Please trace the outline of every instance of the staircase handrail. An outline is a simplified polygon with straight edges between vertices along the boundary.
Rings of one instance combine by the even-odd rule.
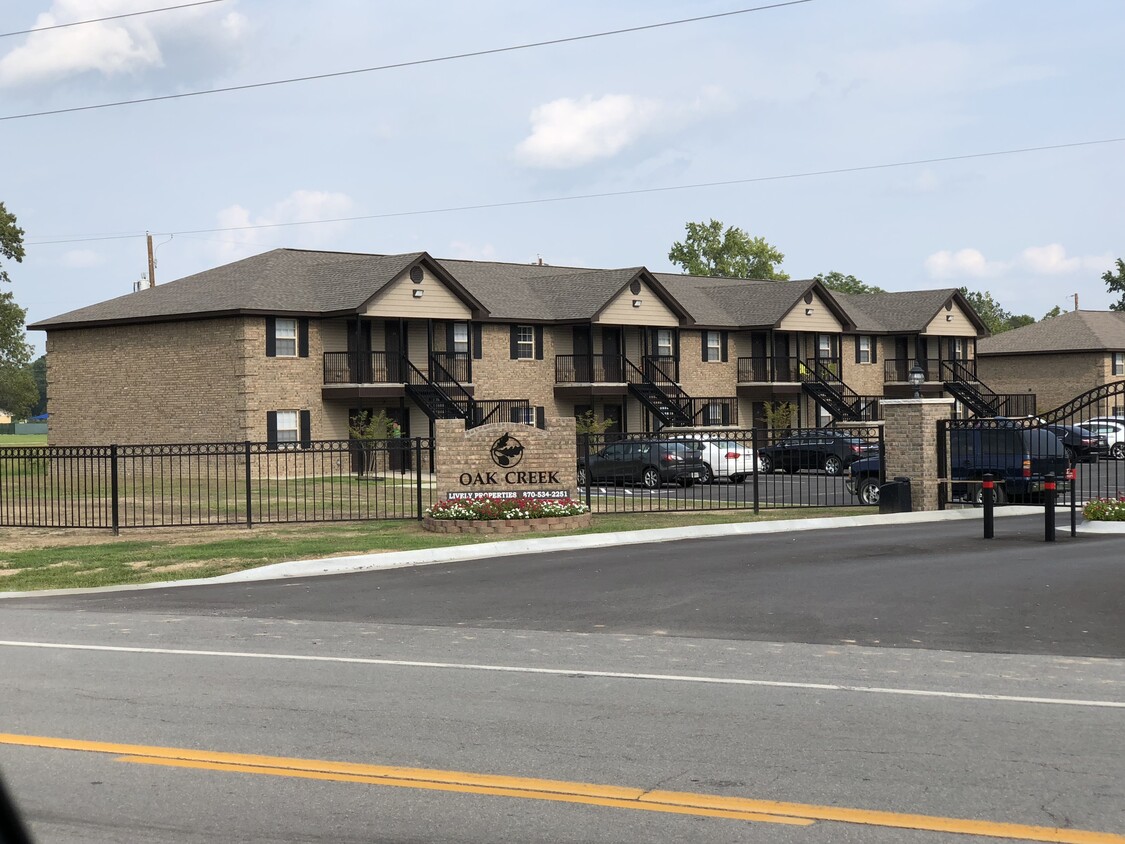
[[[439,360],[436,355],[430,355],[431,373],[436,369],[443,375],[445,380],[438,382],[431,377],[431,384],[443,390],[448,387],[456,387],[457,396],[449,395],[450,400],[459,406],[464,402],[464,409],[470,417],[476,403],[474,398],[468,391]]]

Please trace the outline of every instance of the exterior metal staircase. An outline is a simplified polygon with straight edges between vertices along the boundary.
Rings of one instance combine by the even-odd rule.
[[[1031,394],[999,394],[980,381],[976,374],[975,361],[947,360],[941,362],[943,388],[957,399],[978,418],[991,418],[999,416],[1008,416],[1015,417],[1035,414],[1035,396]]]
[[[431,419],[465,419],[467,427],[474,427],[490,422],[512,422],[514,410],[521,410],[519,421],[523,421],[530,404],[527,399],[477,400],[453,375],[437,356],[430,356],[430,376],[423,373],[406,357],[402,355],[402,370],[406,393],[423,411]]]
[[[629,393],[634,396],[659,419],[664,426],[687,426],[693,424],[692,399],[668,374],[661,366],[654,361],[646,359],[644,371],[631,361],[625,358],[626,373]]]
[[[860,396],[840,379],[832,367],[823,361],[814,358],[806,360],[800,368],[802,389],[836,421],[849,422],[875,420],[878,416],[878,396]]]

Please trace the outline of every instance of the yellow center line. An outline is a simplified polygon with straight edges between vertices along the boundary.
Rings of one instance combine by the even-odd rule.
[[[925,815],[775,801],[686,792],[652,791],[640,788],[501,775],[209,751],[0,733],[0,744],[111,754],[124,762],[217,771],[289,777],[564,802],[760,822],[806,825],[819,821],[930,831],[1057,844],[1125,844],[1125,835],[1111,833]]]

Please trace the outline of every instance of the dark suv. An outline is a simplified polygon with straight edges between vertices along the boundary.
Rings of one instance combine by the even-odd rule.
[[[805,469],[822,470],[830,475],[840,475],[855,461],[861,458],[878,454],[878,445],[842,431],[831,429],[811,429],[798,431],[780,440],[776,443],[759,449],[760,469],[764,472],[780,471],[784,472]]]
[[[1069,464],[1063,442],[1046,428],[1025,428],[1014,426],[982,427],[954,428],[949,431],[949,453],[951,498],[980,504],[982,496],[981,480],[984,474],[992,474],[996,483],[995,503],[1002,504],[1009,500],[1031,499],[1042,493],[1044,477],[1052,472],[1056,477],[1057,491],[1061,492],[1070,488],[1066,475]],[[880,458],[868,458],[852,463],[845,486],[865,504],[879,504]]]
[[[686,487],[704,476],[707,466],[700,457],[700,452],[683,442],[645,441],[622,441],[609,445],[600,451],[590,455],[588,467],[582,459],[578,460],[577,475],[578,486],[583,487],[589,482],[624,483],[638,483],[653,490],[665,483],[678,483]]]

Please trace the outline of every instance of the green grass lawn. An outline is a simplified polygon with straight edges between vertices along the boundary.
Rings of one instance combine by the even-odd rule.
[[[497,541],[495,535],[445,535],[425,532],[417,521],[377,521],[356,523],[271,526],[252,528],[187,528],[172,530],[136,529],[115,537],[107,531],[65,531],[0,529],[0,592],[132,584],[215,576],[278,562],[365,553],[376,553]],[[672,527],[856,514],[856,508],[770,510],[756,517],[747,511],[729,512],[659,513],[596,516],[592,525],[573,534],[598,533]],[[519,535],[519,539],[560,534],[533,533]]]
[[[0,434],[0,448],[9,447],[38,447],[48,445],[47,434]]]

